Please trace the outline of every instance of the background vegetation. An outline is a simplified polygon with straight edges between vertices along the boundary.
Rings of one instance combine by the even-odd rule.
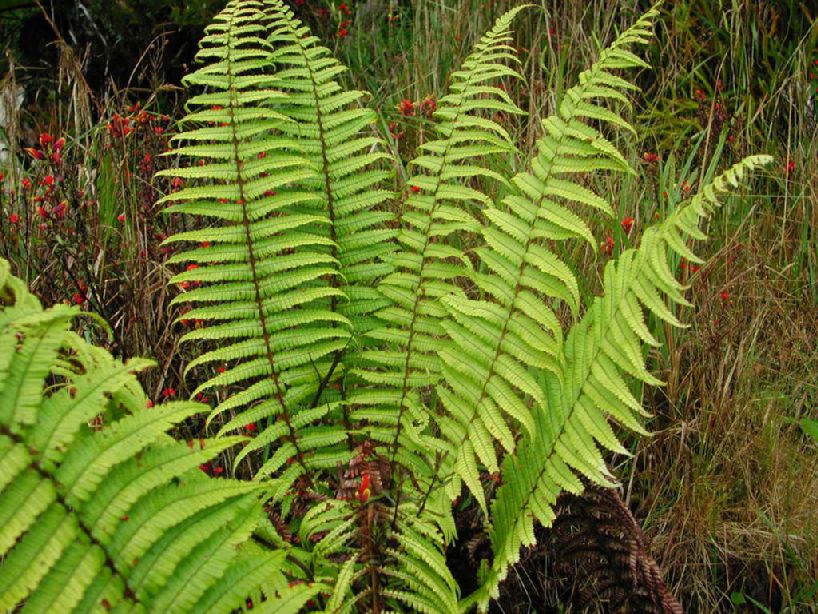
[[[638,77],[644,93],[628,119],[647,140],[620,138],[616,145],[640,163],[641,174],[596,189],[621,195],[600,257],[581,249],[574,255],[584,272],[601,271],[608,254],[618,253],[645,221],[663,217],[709,168],[725,167],[748,153],[770,153],[778,161],[752,194],[732,199],[711,223],[703,268],[681,263],[682,275],[691,281],[693,309],[680,313],[690,327],[683,336],[654,322],[652,331],[667,347],[651,357],[653,369],[669,386],[645,397],[653,437],[633,440],[634,459],[611,458],[628,504],[652,540],[652,552],[674,592],[688,611],[803,611],[818,608],[818,343],[818,176],[815,97],[818,92],[818,50],[815,14],[797,1],[687,0],[668,3],[646,59],[655,69]],[[0,33],[5,44],[0,111],[2,134],[0,252],[46,304],[68,301],[103,315],[115,332],[108,347],[118,356],[154,356],[162,367],[145,376],[156,403],[186,396],[197,384],[180,376],[189,358],[176,344],[183,330],[170,324],[181,314],[168,306],[176,290],[165,284],[173,273],[164,263],[171,250],[158,244],[178,228],[153,203],[182,185],[153,176],[174,161],[162,156],[185,96],[178,82],[189,66],[202,27],[221,5],[217,0],[91,2],[0,2]],[[427,115],[446,86],[446,77],[498,15],[517,3],[507,1],[445,0],[332,2],[295,0],[292,6],[349,68],[347,86],[371,91],[381,130],[402,160],[408,161],[425,137]],[[543,0],[515,24],[527,82],[509,85],[509,94],[531,114],[513,124],[521,149],[531,151],[544,117],[599,50],[650,4],[628,0],[582,2]],[[507,607],[517,607],[543,586],[545,568],[534,552],[512,580],[516,596]],[[232,465],[226,460],[209,468],[220,472]],[[396,186],[401,188],[405,170],[397,168]],[[197,435],[203,425],[189,423],[190,435]]]

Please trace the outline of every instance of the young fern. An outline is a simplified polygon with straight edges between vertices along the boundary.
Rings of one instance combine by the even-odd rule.
[[[200,403],[176,402],[151,408],[133,374],[151,364],[139,359],[122,364],[105,351],[88,344],[68,328],[79,309],[61,304],[44,311],[19,280],[10,276],[8,263],[0,259],[0,458],[5,469],[0,484],[0,610],[30,612],[146,611],[181,612],[231,612],[264,589],[269,596],[286,584],[280,570],[285,554],[261,548],[248,541],[261,513],[260,487],[247,483],[207,478],[198,466],[242,440],[236,437],[202,441],[190,446],[164,435],[167,430],[204,409]]]

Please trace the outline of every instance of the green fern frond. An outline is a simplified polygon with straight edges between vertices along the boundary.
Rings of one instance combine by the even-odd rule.
[[[448,486],[451,498],[459,495],[461,479],[487,512],[479,471],[481,465],[491,472],[499,471],[495,441],[509,454],[514,450],[517,424],[530,436],[535,433],[535,409],[548,403],[537,374],[544,371],[560,373],[563,331],[550,302],[561,301],[575,312],[579,306],[579,287],[571,268],[550,249],[548,242],[579,238],[595,243],[587,224],[568,207],[572,202],[610,215],[611,207],[605,200],[570,177],[575,173],[603,170],[632,171],[621,155],[600,132],[583,121],[591,119],[629,128],[627,121],[592,101],[623,98],[613,87],[622,83],[610,70],[645,66],[625,48],[648,37],[655,11],[650,11],[612,44],[591,68],[582,73],[579,84],[567,91],[556,115],[544,120],[544,135],[539,139],[530,172],[522,172],[512,179],[517,192],[505,197],[502,207],[490,206],[485,212],[486,222],[481,232],[485,244],[475,250],[486,270],[472,276],[483,295],[478,301],[455,293],[440,299],[450,318],[442,324],[450,342],[440,350],[443,379],[437,391],[447,412],[440,425],[452,452],[443,463],[444,476],[454,474]]]
[[[638,416],[646,414],[626,383],[629,376],[653,385],[660,383],[644,367],[642,344],[656,344],[645,325],[643,309],[676,326],[682,325],[666,305],[662,295],[667,295],[672,303],[687,304],[681,293],[684,288],[676,279],[668,263],[668,253],[692,255],[686,243],[689,237],[703,237],[699,223],[719,205],[718,196],[737,187],[746,174],[772,161],[769,156],[753,156],[744,159],[706,186],[694,197],[674,210],[666,220],[647,230],[638,249],[629,249],[605,267],[604,296],[596,298],[582,320],[572,328],[565,344],[559,373],[545,373],[546,405],[536,407],[537,432],[524,435],[516,455],[508,455],[503,468],[504,482],[492,507],[493,526],[491,533],[494,561],[481,592],[472,597],[483,606],[496,592],[510,565],[519,560],[519,548],[534,543],[534,520],[549,526],[554,518],[553,505],[562,490],[578,494],[582,489],[581,477],[603,485],[612,485],[599,447],[626,454],[607,421],[608,417],[636,432],[645,433]]]
[[[335,215],[323,186],[326,178],[341,179],[355,170],[341,164],[324,168],[318,162],[323,142],[306,120],[304,94],[293,84],[304,79],[286,70],[275,72],[275,64],[308,58],[306,69],[327,63],[311,39],[303,42],[303,32],[278,2],[231,2],[217,18],[204,37],[198,59],[208,63],[186,79],[189,84],[208,87],[207,92],[192,97],[186,123],[197,125],[174,138],[192,143],[173,152],[200,161],[163,174],[181,176],[196,183],[162,199],[174,203],[167,211],[200,215],[213,219],[218,226],[175,235],[167,241],[198,241],[205,245],[173,256],[170,262],[193,262],[173,283],[198,286],[178,295],[174,301],[197,305],[184,316],[204,321],[204,326],[183,337],[183,341],[218,339],[219,347],[201,354],[187,369],[226,365],[193,392],[238,385],[241,392],[222,398],[209,419],[229,413],[233,416],[222,431],[239,428],[252,421],[264,426],[262,434],[242,450],[242,457],[262,447],[288,452],[275,471],[293,457],[297,462],[277,491],[284,493],[294,481],[311,470],[310,453],[346,438],[342,426],[333,427],[335,435],[300,444],[321,426],[299,429],[296,420],[301,411],[315,405],[323,387],[344,370],[338,359],[352,339],[351,312],[343,313],[350,300],[342,285],[355,274],[345,266],[339,247],[337,226],[349,218]],[[338,121],[339,114],[322,96],[338,86],[327,78],[336,71],[328,67],[315,76],[329,117],[335,124],[360,128],[360,122]],[[372,200],[371,192],[359,192],[339,199],[341,207],[354,209],[359,200]],[[268,464],[267,476],[275,470]]]
[[[469,184],[476,174],[504,184],[506,179],[486,167],[485,157],[494,154],[510,155],[516,150],[507,131],[484,115],[485,110],[500,110],[512,114],[522,114],[503,90],[492,83],[502,77],[521,78],[518,72],[500,62],[518,62],[509,45],[511,21],[524,7],[518,7],[499,18],[493,28],[479,41],[459,72],[453,73],[450,93],[439,100],[433,128],[438,138],[421,145],[421,154],[409,164],[418,171],[408,180],[412,189],[405,202],[398,238],[400,248],[389,260],[395,269],[378,287],[391,304],[377,313],[384,325],[369,334],[382,345],[362,355],[373,367],[355,371],[369,385],[364,392],[350,396],[349,401],[355,408],[351,416],[371,438],[387,446],[392,461],[410,471],[416,480],[429,481],[433,472],[427,461],[431,452],[445,450],[426,428],[434,414],[421,400],[422,392],[432,390],[442,374],[437,352],[445,331],[441,320],[447,315],[439,300],[443,296],[464,294],[456,281],[471,276],[471,263],[462,251],[446,244],[450,236],[479,230],[476,213],[491,204],[490,198]]]
[[[445,555],[441,548],[446,536],[441,533],[439,523],[434,514],[424,513],[412,502],[407,502],[400,508],[398,520],[400,534],[395,536],[398,547],[388,549],[385,553],[391,560],[389,565],[384,565],[380,571],[388,582],[382,590],[382,595],[406,606],[411,610],[430,613],[458,613],[459,588],[448,567]]]
[[[352,388],[347,400],[353,425],[384,452],[394,472],[391,485],[396,498],[387,514],[392,517],[389,531],[396,546],[381,552],[377,562],[363,561],[366,571],[362,573],[363,601],[385,599],[391,608],[405,607],[426,612],[456,612],[459,591],[445,564],[444,545],[454,532],[450,505],[435,493],[423,500],[423,493],[434,480],[434,455],[444,450],[430,427],[434,415],[423,399],[440,378],[439,343],[445,333],[440,320],[446,315],[439,302],[441,296],[463,292],[456,282],[471,275],[471,262],[461,251],[446,244],[450,236],[479,232],[478,213],[492,202],[490,198],[472,185],[475,175],[491,182],[507,183],[503,177],[487,167],[486,156],[512,154],[516,151],[507,131],[485,115],[487,111],[522,114],[504,91],[492,83],[499,78],[520,78],[518,73],[500,62],[517,62],[510,46],[510,23],[522,7],[503,15],[477,45],[459,72],[453,74],[449,94],[439,100],[432,128],[437,138],[420,146],[420,155],[409,164],[415,172],[408,181],[411,190],[404,204],[397,239],[399,248],[385,260],[395,269],[382,280],[377,288],[390,305],[376,312],[381,324],[367,334],[371,342],[361,353],[364,366],[352,371],[363,383]]]
[[[281,125],[281,132],[297,141],[316,172],[315,176],[301,182],[305,190],[320,196],[315,205],[318,211],[329,216],[330,223],[323,228],[332,245],[329,252],[338,263],[338,275],[332,278],[345,293],[347,300],[339,302],[337,311],[351,321],[357,335],[373,326],[371,314],[385,304],[375,287],[375,282],[391,270],[382,260],[393,248],[394,231],[384,225],[395,216],[382,206],[394,194],[379,187],[390,174],[382,168],[381,161],[390,159],[371,129],[376,117],[373,111],[359,105],[366,93],[358,91],[345,91],[335,79],[346,70],[308,31],[293,15],[292,11],[281,0],[264,0],[271,14],[269,43],[275,47],[271,59],[279,68],[272,86],[288,95],[281,102],[280,112],[294,121]]]
[[[132,609],[169,612],[229,612],[242,605],[247,596],[280,584],[284,552],[250,550],[247,543],[261,511],[258,485],[206,478],[198,466],[243,439],[202,440],[190,445],[173,441],[165,432],[206,407],[190,402],[170,403],[151,408],[134,375],[151,363],[136,359],[124,365],[67,329],[78,309],[60,305],[45,311],[9,273],[8,263],[0,259],[0,458],[3,464],[0,491],[0,610],[30,612],[75,612]],[[248,572],[232,580],[230,592],[222,586],[234,565]]]

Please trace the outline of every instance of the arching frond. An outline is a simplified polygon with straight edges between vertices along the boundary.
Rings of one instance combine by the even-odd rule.
[[[609,485],[601,448],[625,452],[606,420],[610,418],[630,429],[644,434],[638,415],[645,413],[627,385],[629,376],[653,384],[659,383],[645,368],[642,351],[643,344],[657,345],[645,324],[643,309],[674,326],[682,326],[661,295],[665,295],[675,304],[688,305],[681,293],[684,288],[676,279],[668,263],[669,251],[700,262],[686,245],[689,238],[704,238],[699,223],[719,205],[718,197],[738,186],[746,174],[772,161],[769,156],[753,156],[744,159],[706,186],[688,202],[680,205],[665,220],[646,231],[638,249],[629,249],[605,268],[604,295],[596,298],[582,320],[572,328],[564,346],[560,371],[545,376],[546,405],[536,407],[536,433],[525,434],[516,454],[507,456],[503,468],[504,485],[500,488],[492,508],[493,527],[491,534],[494,561],[482,591],[474,599],[484,605],[496,592],[510,565],[519,560],[519,548],[534,543],[533,524],[535,520],[547,526],[554,520],[553,506],[561,490],[577,493],[583,490],[579,475],[603,485]]]
[[[622,156],[598,130],[585,122],[590,118],[629,128],[624,118],[592,101],[609,98],[621,99],[610,86],[625,82],[610,71],[646,65],[627,50],[634,42],[645,42],[657,11],[649,11],[600,55],[599,60],[580,76],[580,83],[567,91],[556,115],[543,121],[544,128],[530,172],[522,172],[512,180],[517,191],[504,199],[502,206],[491,206],[485,211],[486,223],[482,230],[483,245],[476,250],[486,270],[473,276],[483,295],[478,301],[453,294],[440,300],[450,317],[442,324],[451,342],[439,351],[444,377],[437,391],[446,410],[442,430],[453,452],[443,463],[444,475],[453,474],[464,481],[486,512],[486,506],[478,468],[481,464],[491,472],[499,471],[495,442],[512,454],[519,425],[529,437],[536,432],[534,412],[548,404],[539,379],[542,372],[560,373],[563,331],[551,305],[554,300],[567,304],[575,313],[580,301],[578,284],[570,267],[553,252],[551,243],[578,237],[595,244],[587,224],[568,207],[572,203],[610,215],[610,205],[601,197],[572,178],[572,174],[601,169],[632,172]],[[453,480],[449,495],[459,495],[459,480]]]

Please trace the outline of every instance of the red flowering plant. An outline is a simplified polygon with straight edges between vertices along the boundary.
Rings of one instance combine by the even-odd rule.
[[[163,264],[171,250],[161,244],[166,236],[181,229],[177,221],[161,214],[162,210],[153,204],[161,197],[184,187],[181,179],[154,179],[155,172],[174,163],[167,155],[171,126],[169,116],[138,103],[121,105],[80,136],[71,136],[72,119],[53,114],[43,126],[21,126],[16,135],[36,135],[9,147],[20,155],[9,157],[6,167],[0,170],[0,255],[11,262],[12,272],[24,279],[46,304],[69,303],[100,315],[110,326],[110,339],[97,338],[118,355],[153,355],[169,367],[169,374],[182,372],[173,366],[185,358],[174,349],[172,320],[181,312],[167,308],[168,297],[164,282],[170,273]],[[155,398],[162,399],[161,390],[186,390],[179,376],[152,374],[145,383]],[[99,335],[100,329],[89,329],[88,334]],[[186,228],[197,227],[195,219]]]

